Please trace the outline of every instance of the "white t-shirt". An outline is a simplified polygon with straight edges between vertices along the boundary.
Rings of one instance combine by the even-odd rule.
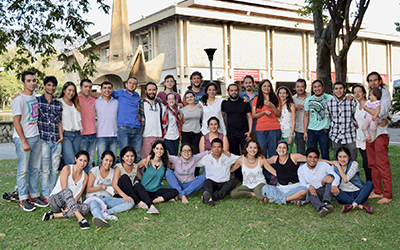
[[[219,125],[218,132],[223,134],[226,135],[226,132],[225,125],[221,110],[221,105],[224,99],[220,98],[215,98],[215,100],[211,105],[209,104],[208,103],[206,107],[202,102],[198,102],[203,106],[203,115],[202,126],[201,130],[203,134],[204,135],[210,132],[209,128],[208,127],[208,119],[212,117],[215,117],[219,119]]]
[[[63,129],[63,130],[68,131],[73,131],[71,130],[80,131],[82,130],[81,119],[81,113],[78,112],[75,107],[73,103],[72,106],[67,105],[63,99],[64,98],[59,98],[58,100],[62,103],[63,107],[62,121]]]
[[[206,171],[206,175],[207,179],[210,179],[218,183],[226,182],[229,181],[230,177],[230,168],[233,163],[239,158],[239,156],[232,154],[228,157],[224,154],[222,154],[220,158],[218,160],[213,157],[212,154],[208,154],[202,158],[196,165],[198,167],[204,166]]]
[[[152,107],[149,103],[145,101],[144,104],[145,123],[145,127],[143,133],[143,137],[162,137],[161,123],[160,118],[160,114],[163,110],[160,110],[160,106],[158,104],[154,104]]]
[[[25,138],[33,137],[39,135],[39,130],[37,125],[39,113],[38,108],[38,102],[35,96],[34,92],[30,95],[21,94],[13,100],[12,104],[13,116],[21,115],[21,118],[20,122]],[[19,138],[19,136],[14,128],[13,134],[13,138]]]
[[[179,133],[178,128],[176,124],[176,120],[174,116],[170,112],[168,115],[168,128],[167,132],[164,137],[164,139],[171,140],[175,140],[179,138]],[[163,113],[164,115],[166,111],[166,107],[164,106],[163,106]],[[179,110],[178,111],[179,113]]]

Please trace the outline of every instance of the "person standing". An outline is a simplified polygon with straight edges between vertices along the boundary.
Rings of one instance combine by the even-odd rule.
[[[224,114],[221,111],[221,104],[224,100],[221,98],[216,97],[217,90],[217,86],[213,81],[206,86],[205,90],[206,94],[200,99],[200,104],[202,105],[203,109],[202,127],[201,130],[203,135],[204,135],[210,132],[207,123],[210,117],[215,117],[219,119],[220,123],[219,129],[219,133],[226,135],[225,122],[224,124],[223,118]]]
[[[41,96],[37,98],[39,115],[38,124],[42,147],[41,158],[41,180],[42,194],[44,198],[44,201],[48,203],[49,196],[56,183],[61,154],[63,137],[62,116],[63,108],[62,103],[53,96],[58,83],[57,79],[53,76],[47,76],[44,80],[43,85],[45,93]]]
[[[12,103],[14,132],[13,130],[13,142],[16,148],[17,160],[17,170],[16,179],[20,203],[20,207],[27,212],[35,210],[36,206],[45,207],[49,204],[40,198],[39,179],[39,175],[41,160],[41,153],[42,149],[41,144],[38,126],[38,118],[39,114],[38,107],[38,102],[35,96],[35,90],[37,86],[37,82],[35,74],[30,71],[23,71],[21,79],[24,88],[20,95],[15,98]]]
[[[352,98],[351,100],[347,100],[346,95],[346,87],[345,83],[338,81],[340,82],[335,82],[333,86],[334,90],[335,97],[327,101],[325,109],[325,116],[331,118],[331,126],[329,136],[332,142],[333,152],[335,157],[338,149],[342,147],[346,147],[350,151],[351,155],[351,160],[355,162],[357,158],[356,137],[356,129],[354,116],[356,109],[356,100]]]
[[[285,140],[288,144],[289,155],[291,154],[294,140],[295,124],[296,115],[296,111],[291,92],[286,86],[282,86],[278,88],[277,92],[281,105],[280,104],[281,115],[278,119],[280,124],[281,130],[281,139]]]
[[[307,148],[313,148],[317,149],[319,145],[321,152],[322,158],[329,161],[329,128],[331,124],[330,118],[325,116],[325,107],[327,101],[333,98],[333,96],[323,92],[323,84],[321,80],[315,80],[312,84],[313,95],[307,98],[305,102],[304,109],[305,110],[304,115],[303,123],[304,129],[304,139],[307,143]]]
[[[229,99],[223,101],[221,107],[221,111],[226,113],[227,117],[227,135],[230,147],[230,152],[236,155],[240,155],[241,153],[240,147],[244,149],[246,142],[251,139],[251,134],[253,125],[253,121],[251,113],[251,108],[248,102],[244,102],[243,98],[239,97],[239,86],[236,84],[230,84],[227,89],[229,95]],[[241,169],[237,169],[234,173],[238,181],[242,179],[242,174]],[[243,118],[247,117],[247,119]]]
[[[154,142],[162,139],[162,116],[163,106],[160,99],[156,98],[157,88],[156,83],[149,81],[145,86],[145,93],[146,97],[139,101],[139,118],[141,125],[141,129],[143,134],[142,155],[143,158],[148,156],[150,154],[152,146]]]
[[[368,161],[368,166],[371,170],[372,174],[372,181],[374,185],[374,192],[368,198],[382,198],[376,203],[381,204],[385,204],[392,201],[392,185],[391,168],[388,155],[388,147],[389,141],[387,124],[384,126],[378,125],[375,141],[369,140],[366,139],[366,146]],[[381,109],[379,115],[379,123],[388,116],[391,105],[391,99],[389,91],[383,88],[383,83],[382,78],[378,72],[370,72],[367,77],[367,81],[370,89],[377,88],[381,89],[382,93],[381,102]],[[365,111],[372,115],[373,110],[365,106],[364,107]],[[383,194],[382,191],[382,186],[381,182],[383,179]]]
[[[256,96],[258,96],[258,92],[255,91],[254,88],[256,84],[253,77],[250,75],[246,75],[243,79],[243,85],[245,89],[246,90],[239,93],[239,97],[243,98],[247,98],[249,101],[251,107],[253,102],[253,101]],[[252,138],[255,139],[255,135],[257,119],[253,119]]]
[[[190,89],[186,91],[186,93],[191,92],[194,94],[195,98],[195,104],[198,104],[200,100],[205,94],[205,89],[206,88],[202,87],[203,79],[203,77],[201,73],[197,71],[195,71],[190,75],[191,86],[189,86]],[[183,103],[183,105],[186,106],[187,104],[186,100],[184,98]]]
[[[295,105],[296,111],[295,136],[296,151],[300,154],[305,154],[305,143],[306,143],[304,139],[304,123],[303,125],[304,117],[304,112],[305,114],[304,106],[306,99],[312,95],[308,92],[306,92],[306,81],[303,79],[298,79],[296,82],[296,91],[297,93],[293,96],[293,100]]]
[[[118,104],[118,100],[112,97],[111,95],[113,91],[113,83],[105,81],[100,85],[100,90],[102,95],[95,101],[95,110],[97,117],[97,165],[100,166],[101,164],[101,157],[103,153],[107,150],[113,151],[115,157],[117,150],[117,130]]]
[[[164,91],[162,91],[158,92],[157,97],[158,98],[160,98],[164,106],[167,106],[167,96],[169,93],[173,93],[175,95],[176,99],[176,105],[180,107],[182,107],[182,102],[181,97],[179,93],[177,93],[176,81],[174,77],[175,76],[168,74],[170,75],[166,75],[164,79],[164,84],[165,88]]]
[[[179,116],[179,110],[176,101],[177,101],[175,93],[168,93],[166,97],[167,101],[167,105],[163,107],[163,116],[162,121],[164,142],[167,148],[169,155],[178,155],[179,147],[178,149],[180,143],[181,137],[182,124],[181,120]]]
[[[138,118],[140,95],[134,90],[136,90],[138,82],[135,77],[130,77],[125,84],[126,90],[122,89],[116,90],[112,92],[112,97],[118,100],[118,123],[117,140],[118,146],[120,150],[129,145],[134,148],[137,154],[135,161],[136,162],[140,161],[141,157],[141,153],[142,143],[143,139],[141,131],[141,125]]]
[[[92,81],[88,79],[82,79],[80,83],[81,92],[78,94],[80,104],[82,108],[81,120],[82,128],[82,138],[81,142],[80,149],[89,152],[90,159],[85,169],[85,173],[89,175],[90,169],[94,167],[94,159],[96,148],[96,138],[97,140],[96,131],[96,124],[95,103],[96,99],[91,96],[92,90]]]

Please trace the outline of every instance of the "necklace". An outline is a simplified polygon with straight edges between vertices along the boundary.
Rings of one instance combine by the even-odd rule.
[[[252,163],[247,157],[247,159],[250,164],[254,164],[256,162],[257,158],[256,157]]]

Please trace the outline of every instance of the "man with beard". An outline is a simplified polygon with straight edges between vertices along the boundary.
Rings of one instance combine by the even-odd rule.
[[[144,158],[150,154],[153,143],[158,140],[162,140],[162,101],[158,98],[156,98],[157,91],[157,87],[155,83],[150,81],[145,86],[145,90],[146,98],[139,101],[139,118],[141,125],[141,129],[143,134],[142,155]]]
[[[356,100],[354,99],[348,100],[346,97],[346,87],[345,83],[339,81],[334,83],[333,90],[335,97],[327,101],[325,109],[325,116],[330,118],[332,120],[329,135],[329,137],[332,141],[332,145],[335,158],[337,156],[336,152],[340,147],[345,147],[350,150],[351,156],[351,160],[354,161],[357,159],[356,136],[356,129],[354,116],[356,109]]]
[[[313,148],[317,149],[319,144],[320,149],[322,158],[329,161],[329,128],[331,124],[330,118],[325,116],[325,108],[327,101],[333,98],[333,96],[328,94],[324,93],[323,88],[323,84],[321,80],[315,80],[312,84],[312,89],[313,95],[307,98],[305,102],[304,109],[305,110],[303,123],[304,127],[304,140],[307,141],[307,148]]]
[[[221,107],[221,111],[226,113],[227,117],[227,135],[230,146],[230,152],[236,155],[241,155],[240,145],[243,150],[246,142],[251,139],[251,135],[253,123],[251,112],[251,108],[248,102],[244,102],[243,98],[239,97],[239,86],[236,84],[230,84],[227,89],[229,95],[229,99],[223,101]],[[235,172],[235,176],[239,182],[242,178],[241,169],[237,169]],[[243,118],[247,117],[247,119]]]
[[[255,83],[254,78],[250,75],[246,75],[243,79],[243,85],[245,89],[245,91],[239,93],[239,97],[244,98],[246,97],[248,100],[251,106],[255,97],[258,96],[258,92],[254,91]],[[255,139],[256,124],[257,120],[258,119],[253,119],[252,138]]]
[[[198,104],[202,96],[205,95],[205,89],[206,88],[202,87],[203,79],[203,77],[201,73],[197,71],[196,71],[191,74],[190,79],[192,85],[190,86],[191,88],[185,92],[191,92],[195,95],[196,99],[195,100],[195,104]],[[186,100],[183,100],[184,106],[186,106],[187,105]]]
[[[296,111],[295,140],[297,153],[305,155],[304,127],[303,121],[304,119],[304,105],[307,98],[311,96],[310,92],[306,92],[306,81],[303,79],[298,79],[296,82],[296,91],[297,93],[293,96],[293,100],[295,105]]]

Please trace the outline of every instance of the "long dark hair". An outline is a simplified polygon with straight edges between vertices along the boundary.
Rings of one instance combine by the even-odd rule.
[[[345,152],[346,154],[349,158],[349,159],[351,158],[351,154],[349,149],[345,147],[340,147],[336,152],[336,156],[335,154],[336,159],[338,158],[338,154],[341,152]]]
[[[76,86],[73,82],[69,81],[65,83],[60,94],[59,98],[63,98],[64,94],[65,95],[64,91],[66,91],[66,90],[69,86],[73,86],[75,90],[75,95],[72,97],[71,101],[73,102],[76,109],[80,114],[82,111],[82,109],[79,100],[77,91],[77,87]]]
[[[115,160],[115,156],[113,152],[109,150],[107,150],[103,152],[101,156],[101,160],[103,160],[107,154],[108,155],[110,156],[114,159],[113,160],[112,164],[114,164]]]
[[[167,150],[165,143],[161,140],[157,140],[152,146],[152,149],[150,155],[150,159],[154,159],[155,155],[154,151],[153,151],[158,144],[161,144],[164,150],[164,152],[162,156],[161,155],[161,159],[163,163],[165,168],[167,168],[169,161],[168,157]]]
[[[121,150],[120,155],[121,162],[125,162],[123,161],[123,157],[124,157],[126,153],[131,152],[134,154],[135,160],[137,156],[137,154],[134,148],[130,146],[127,146],[125,147]]]
[[[285,86],[282,86],[277,89],[276,93],[278,96],[279,98],[279,91],[282,89],[284,89],[286,92],[288,96],[287,95],[286,101],[286,105],[289,111],[290,110],[291,112],[291,108],[295,107],[294,106],[294,102],[293,100],[291,91]]]
[[[258,141],[253,139],[250,140],[246,143],[244,148],[243,149],[243,154],[246,158],[248,154],[247,149],[250,143],[255,143],[257,146],[257,155],[256,153],[255,158],[257,158],[261,156],[262,154],[262,149]]]
[[[216,83],[212,82],[210,82],[205,88],[205,94],[201,97],[200,101],[202,102],[204,106],[207,106],[208,105],[207,102],[209,95],[208,97],[207,90],[212,86],[214,86],[217,91],[218,89],[218,87]]]
[[[277,97],[273,89],[272,83],[267,79],[263,79],[265,80],[262,80],[258,87],[258,97],[256,106],[259,110],[260,109],[264,106],[264,96],[262,92],[262,85],[267,82],[270,86],[269,101],[275,105],[276,106],[278,106],[279,102]]]
[[[170,78],[173,79],[174,83],[175,83],[173,87],[173,92],[177,92],[176,81],[173,75],[169,74],[165,76],[164,81],[164,90],[166,89],[165,85],[165,81]]]
[[[83,155],[87,157],[87,161],[89,162],[90,161],[90,157],[88,152],[84,150],[82,150],[78,151],[75,155],[75,158],[78,158]],[[75,163],[73,164],[76,164],[76,160]]]

